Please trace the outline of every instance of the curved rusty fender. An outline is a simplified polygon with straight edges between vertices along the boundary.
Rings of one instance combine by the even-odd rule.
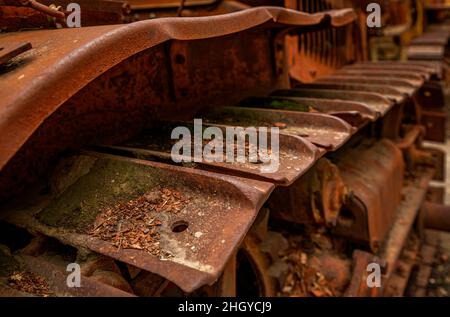
[[[126,25],[113,25],[76,29],[48,30],[7,34],[0,36],[0,44],[15,41],[29,41],[36,48],[20,56],[24,65],[15,70],[0,76],[0,169],[2,169],[40,125],[68,99],[101,74],[134,54],[172,39],[181,40],[192,40],[223,36],[272,22],[273,26],[316,26],[327,21],[334,26],[344,25],[353,21],[356,14],[350,9],[330,11],[325,13],[309,14],[276,7],[259,7],[233,13],[210,17],[184,18],[165,18],[142,21]]]

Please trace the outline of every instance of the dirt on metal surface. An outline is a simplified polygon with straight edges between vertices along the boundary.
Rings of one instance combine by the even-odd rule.
[[[208,159],[196,163],[192,153],[177,154],[171,155],[171,147],[175,140],[169,139],[170,131],[165,134],[152,134],[144,135],[118,146],[112,146],[104,148],[104,150],[142,159],[159,159],[173,164],[172,158],[184,160],[181,164],[186,167],[228,174],[266,181],[276,184],[287,186],[300,177],[317,159],[321,154],[319,150],[312,144],[306,140],[298,137],[284,134],[279,135],[278,163],[279,163],[278,169],[274,171],[268,170],[264,173],[261,172],[263,168],[270,167],[271,162],[262,162],[261,155],[267,157],[276,153],[268,143],[267,151],[259,151],[246,140],[244,144],[245,157],[243,162],[237,161],[236,157],[238,148],[234,141],[234,137],[232,144],[226,141],[222,144],[216,146],[222,149],[220,160],[216,161],[218,154],[208,154],[202,157]],[[229,148],[234,156],[232,161],[227,161],[227,148]],[[250,162],[250,154],[251,150],[259,156]],[[203,146],[207,145],[208,141],[203,141]]]
[[[342,253],[336,250],[333,239],[324,232],[317,230],[301,236],[291,235],[288,238],[289,247],[285,250],[281,251],[279,256],[283,262],[287,264],[288,268],[287,276],[278,296],[303,297],[319,297],[342,296],[350,280],[351,272],[351,261]]]
[[[279,127],[280,133],[296,135],[304,138],[317,146],[322,147],[328,150],[335,150],[347,141],[354,131],[352,127],[342,120],[325,114],[315,113],[307,111],[302,112],[283,110],[276,110],[256,108],[225,107],[216,109],[202,114],[207,122],[218,123],[222,123],[229,122],[237,126],[241,125],[246,126],[272,126]]]
[[[31,272],[15,271],[8,278],[8,285],[12,288],[17,290],[23,292],[38,296],[48,297],[53,294],[49,291],[49,287],[47,281],[43,277]]]
[[[227,261],[249,229],[260,207],[272,190],[273,185],[266,183],[155,163],[103,154],[94,154],[95,164],[52,202],[46,201],[28,208],[24,207],[1,213],[3,219],[16,225],[40,232],[68,244],[78,247],[83,247],[160,275],[172,281],[186,291],[190,292],[205,284],[211,284],[217,280]],[[106,227],[99,236],[87,234],[85,230],[93,229],[104,224],[103,218],[106,222]],[[139,227],[129,230],[130,223],[135,223]],[[141,219],[144,210],[150,215]],[[158,191],[162,194],[158,199]]]
[[[161,251],[159,244],[160,236],[157,228],[162,225],[156,214],[160,212],[169,212],[178,213],[188,202],[186,198],[179,192],[164,188],[156,188],[142,196],[127,202],[121,202],[100,212],[88,234],[98,237],[105,241],[110,241],[120,250],[129,248],[133,249],[144,250],[153,255],[159,256]]]

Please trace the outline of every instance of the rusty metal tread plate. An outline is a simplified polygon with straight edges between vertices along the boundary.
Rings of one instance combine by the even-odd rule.
[[[331,83],[340,84],[344,83],[376,85],[386,85],[392,87],[401,92],[409,96],[411,96],[415,94],[420,86],[415,85],[409,81],[402,79],[377,78],[371,77],[360,76],[356,76],[344,74],[333,74],[331,75],[322,76],[316,79],[315,83]]]
[[[271,96],[308,97],[307,98],[333,99],[353,101],[363,103],[373,110],[377,112],[383,117],[393,106],[393,102],[381,95],[376,93],[358,92],[345,90],[325,89],[306,89],[294,88],[296,89],[282,90],[277,90],[271,93]]]
[[[432,71],[432,73],[437,74],[440,78],[442,75],[442,73],[444,65],[442,61],[437,61],[417,60],[408,60],[404,61],[388,61],[366,62],[358,62],[358,64],[365,65],[366,63],[370,64],[389,65],[400,65],[406,67],[412,66],[414,67],[418,66],[423,67],[428,71]]]
[[[395,214],[396,208],[401,198],[401,191],[403,179],[403,173],[404,165],[401,152],[395,144],[388,140],[384,139],[373,144],[363,144],[356,148],[337,161],[336,165],[338,166],[344,181],[352,192],[354,196],[364,204],[367,215],[367,229],[360,232],[368,231],[368,235],[370,246],[375,250],[380,247],[381,243],[389,229]],[[350,228],[350,236],[355,235],[355,228]],[[358,239],[363,239],[361,234]]]
[[[397,62],[386,63],[386,62],[381,61],[379,62],[359,62],[352,64],[344,66],[343,68],[354,69],[373,69],[394,70],[392,71],[399,70],[401,71],[406,70],[413,71],[411,70],[417,71],[421,73],[436,74],[436,69],[434,66],[430,65],[412,63],[402,62],[401,61]]]
[[[444,46],[434,45],[409,45],[407,49],[407,53],[408,59],[415,59],[436,60],[440,60],[444,58],[445,51],[445,47]]]
[[[58,197],[41,197],[41,202],[28,199],[21,202],[27,206],[10,206],[0,214],[4,221],[56,238],[65,244],[87,248],[91,250],[157,274],[173,282],[186,292],[190,292],[206,284],[213,284],[220,275],[228,260],[236,250],[252,224],[260,208],[269,195],[274,186],[268,183],[145,161],[92,152],[90,156],[81,156],[89,169],[77,179]],[[151,229],[151,233],[145,232],[144,227]]]
[[[220,123],[226,122],[227,119],[232,120],[232,125],[243,126],[261,125],[274,126],[280,127],[280,133],[285,134],[293,135],[304,138],[313,144],[329,151],[334,151],[344,144],[356,130],[344,121],[336,117],[325,114],[284,110],[278,110],[258,108],[228,107],[210,109],[202,114],[207,122]]]
[[[386,85],[372,84],[366,84],[350,83],[343,81],[339,83],[317,83],[317,82],[298,85],[297,88],[327,89],[348,90],[364,92],[370,92],[377,93],[386,97],[389,99],[394,101],[398,104],[404,103],[406,95],[399,90],[391,86]]]
[[[429,168],[416,171],[415,179],[408,181],[402,189],[402,194],[403,198],[397,210],[395,222],[387,236],[386,240],[379,253],[380,255],[388,264],[387,277],[391,274],[401,253],[417,215],[418,211],[422,204],[425,198],[428,186],[434,174],[434,169]]]
[[[439,45],[443,46],[447,45],[448,41],[448,35],[449,34],[440,32],[436,33],[426,32],[410,41],[410,45]]]
[[[327,99],[292,97],[249,97],[238,104],[239,107],[261,108],[305,112],[317,112],[332,115],[342,119],[351,125],[359,128],[364,125],[367,121],[374,121],[380,116],[377,112],[360,102]]]
[[[387,65],[365,64],[363,65],[354,64],[347,66],[343,67],[342,69],[346,70],[363,71],[367,71],[371,73],[376,72],[384,73],[387,72],[391,72],[394,74],[407,74],[418,75],[422,76],[425,80],[429,80],[432,73],[428,70],[416,65],[415,66],[405,67],[401,65],[397,65],[393,64]]]
[[[324,27],[345,25],[354,21],[356,15],[352,9],[334,10],[323,13],[309,14],[277,7],[256,7],[232,13],[208,17],[184,18],[179,17],[148,20],[122,25],[110,25],[85,28],[81,30],[74,28],[11,33],[0,35],[0,44],[9,42],[24,41],[30,42],[34,48],[20,56],[15,62],[17,67],[0,76],[0,89],[2,96],[0,100],[0,170],[4,166],[40,125],[66,101],[89,83],[109,69],[140,52],[170,40],[197,40],[223,36],[258,27],[305,27],[309,26]]]
[[[367,69],[368,70],[350,69],[339,69],[333,74],[341,74],[351,76],[360,76],[380,78],[401,79],[406,80],[417,86],[422,86],[426,79],[421,75],[404,71],[393,71],[389,70],[383,71]]]
[[[278,168],[274,171],[264,169],[274,162],[264,162],[259,159],[255,162],[251,162],[247,159],[250,152],[250,144],[246,149],[249,153],[246,153],[245,162],[238,162],[234,156],[234,162],[228,162],[226,158],[228,146],[235,149],[235,138],[238,132],[232,137],[232,143],[228,144],[227,137],[227,128],[239,128],[233,125],[216,124],[211,125],[204,119],[202,124],[205,129],[211,126],[220,128],[223,134],[223,144],[219,145],[222,149],[223,160],[215,160],[214,155],[208,158],[204,157],[201,161],[195,160],[192,150],[190,155],[182,155],[177,153],[175,157],[186,162],[194,162],[193,167],[228,174],[246,177],[270,182],[278,185],[287,186],[291,184],[308,170],[325,151],[321,151],[308,140],[304,138],[292,135],[279,134],[279,147],[278,151],[279,155]],[[172,126],[169,122],[162,127],[155,128],[154,131],[144,134],[132,140],[116,146],[111,146],[104,149],[124,151],[142,159],[152,158],[159,158],[173,164],[172,147],[178,140],[171,139],[171,131],[173,127],[182,125],[191,131],[191,135],[194,135],[195,129],[195,125],[184,123],[178,123]],[[270,128],[267,135],[267,145],[268,149],[275,153],[271,148]],[[191,149],[195,148],[195,140],[191,140]],[[204,142],[203,146],[211,141],[209,139]],[[255,133],[259,133],[259,129],[255,129]],[[216,140],[221,137],[215,135]],[[256,125],[252,127],[260,127]]]

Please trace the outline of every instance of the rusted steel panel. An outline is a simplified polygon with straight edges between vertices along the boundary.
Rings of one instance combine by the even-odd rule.
[[[315,145],[331,151],[335,150],[341,146],[348,140],[355,130],[343,120],[328,115],[317,113],[302,112],[256,108],[228,107],[218,108],[202,114],[206,121],[216,123],[224,123],[227,119],[232,121],[234,125],[251,126],[278,126],[280,129],[280,133],[294,135],[304,138]]]
[[[431,108],[441,108],[445,106],[445,93],[444,95],[445,84],[441,81],[435,80],[431,80],[433,81],[426,82],[420,90],[418,94],[418,102],[424,109]]]
[[[437,73],[435,67],[423,64],[419,64],[403,62],[399,61],[389,63],[381,61],[379,62],[360,62],[345,66],[343,68],[362,69],[377,69],[397,71],[405,71],[403,70],[417,71],[421,73],[425,72],[429,74]]]
[[[261,169],[268,166],[271,162],[265,163],[258,159],[256,162],[251,162],[247,159],[243,162],[226,162],[227,146],[236,150],[234,136],[233,134],[232,143],[228,145],[226,128],[236,128],[235,126],[219,124],[214,124],[215,127],[220,127],[223,134],[223,146],[222,150],[223,156],[223,160],[219,162],[214,162],[215,157],[203,157],[202,162],[196,162],[192,154],[178,154],[174,155],[170,152],[175,141],[171,139],[171,129],[177,125],[167,123],[162,127],[158,127],[148,133],[116,146],[103,147],[106,150],[116,151],[121,154],[127,154],[141,159],[150,158],[157,158],[172,162],[174,158],[187,161],[195,162],[193,167],[196,168],[262,180],[285,186],[289,185],[308,170],[322,153],[312,144],[306,139],[295,136],[283,134],[279,134],[279,147],[278,151],[279,165],[277,170],[262,173]],[[190,129],[192,134],[194,128],[190,125],[182,122],[178,124],[184,126]],[[268,150],[275,154],[274,149],[270,149],[270,130],[268,136]],[[212,125],[207,124],[208,120],[203,117],[204,122],[203,125],[206,128]],[[246,146],[246,155],[250,155],[250,145]],[[193,149],[196,144],[192,144]],[[258,133],[258,129],[254,130]]]
[[[153,120],[177,117],[189,118],[203,105],[215,106],[227,99],[231,104],[249,95],[267,93],[274,88],[287,86],[287,78],[273,72],[275,62],[269,48],[273,44],[267,34],[267,29],[293,27],[338,25],[354,20],[353,10],[334,11],[311,15],[273,7],[259,7],[230,14],[211,17],[155,19],[124,25],[94,27],[80,31],[76,29],[50,30],[4,34],[0,35],[0,43],[28,40],[35,48],[16,57],[0,78],[0,89],[2,96],[0,103],[0,158],[1,178],[9,180],[1,183],[0,197],[8,196],[27,181],[35,180],[48,166],[63,149],[79,147],[91,143],[110,143],[124,140],[140,131]],[[222,47],[222,55],[210,54],[211,49]],[[10,159],[20,150],[14,161]]]
[[[397,90],[409,96],[411,96],[415,94],[420,86],[415,85],[407,80],[399,79],[392,79],[378,78],[362,76],[357,76],[342,74],[334,74],[326,76],[320,77],[314,83],[332,83],[339,84],[346,83],[350,84],[381,85],[385,86],[386,85],[392,87]]]
[[[294,88],[296,89],[284,90],[276,90],[270,95],[275,96],[304,97],[322,98],[325,99],[329,99],[346,100],[360,102],[365,104],[373,110],[383,115],[393,106],[393,102],[388,99],[380,94],[363,92],[359,92],[344,90],[322,89],[306,89]]]
[[[258,108],[262,107],[266,108],[283,110],[298,111],[303,112],[308,109],[311,112],[318,112],[335,116],[340,118],[355,127],[360,127],[369,121],[374,121],[380,116],[377,112],[360,102],[349,101],[329,99],[324,99],[303,97],[251,97],[239,103],[239,106],[246,107]]]
[[[340,69],[334,73],[337,74],[343,74],[351,76],[362,76],[379,78],[402,79],[406,80],[410,82],[419,86],[423,85],[424,81],[427,80],[423,76],[419,74],[402,71],[386,71],[372,70],[370,69],[366,70],[352,69]]]
[[[406,97],[401,91],[396,89],[391,86],[386,85],[368,84],[360,84],[344,82],[341,81],[341,83],[318,83],[314,82],[297,86],[297,88],[303,88],[324,89],[347,90],[365,92],[370,92],[377,93],[386,97],[394,101],[399,104],[404,102]]]
[[[428,140],[440,142],[445,142],[446,138],[446,126],[447,116],[445,112],[441,110],[436,110],[426,109],[421,112],[421,123],[426,127],[426,132],[425,139]]]
[[[427,71],[431,71],[432,69],[432,73],[437,75],[440,79],[441,78],[443,74],[444,64],[440,61],[436,61],[416,60],[409,60],[405,61],[389,61],[367,62],[361,62],[357,63],[363,65],[367,64],[384,65],[398,65],[403,66],[406,68],[411,66],[415,67],[416,66],[424,67]]]
[[[401,151],[391,142],[387,140],[383,140],[372,145],[362,146],[350,151],[337,162],[342,177],[345,183],[353,193],[354,198],[360,206],[349,206],[347,216],[344,212],[341,218],[338,218],[336,233],[351,238],[369,243],[372,249],[376,250],[380,248],[396,216],[397,207],[401,200],[401,192],[403,184],[403,178],[404,164]]]
[[[445,48],[444,46],[436,45],[410,45],[407,49],[407,53],[408,59],[415,60],[442,60],[444,57],[445,52]]]
[[[435,45],[446,46],[448,42],[448,37],[450,36],[446,33],[438,32],[426,32],[415,38],[409,43],[412,45]]]
[[[432,229],[443,231],[447,231],[450,232],[450,211],[449,206],[443,204],[439,204],[430,202],[424,202],[423,208],[425,213],[424,217],[425,217],[424,221],[425,227]]]
[[[6,139],[7,130],[12,132],[12,118],[20,115],[27,118],[27,125],[17,129],[18,133],[28,134],[35,129],[37,124],[56,109],[64,101],[101,73],[136,53],[171,39],[184,40],[194,40],[227,35],[269,23],[275,26],[316,26],[331,16],[331,24],[349,23],[354,17],[353,10],[344,10],[312,15],[273,7],[260,7],[220,16],[195,18],[197,19],[183,18],[149,20],[122,26],[105,26],[80,30],[74,29],[5,34],[0,37],[0,43],[29,38],[35,49],[30,51],[28,55],[23,54],[17,62],[27,60],[33,57],[38,57],[34,63],[26,63],[1,76],[0,85],[3,96],[0,109],[2,121],[2,148],[1,167],[7,162]],[[44,91],[55,91],[50,101]],[[35,109],[40,109],[39,114],[29,114]],[[114,49],[122,45],[127,46],[119,50]],[[28,107],[27,101],[34,107]],[[16,140],[18,135],[14,133]]]
[[[166,165],[158,163],[92,152],[88,158],[93,164],[87,173],[63,187],[71,186],[56,198],[49,195],[37,202],[30,199],[26,200],[25,206],[17,206],[1,213],[0,217],[5,221],[57,239],[66,244],[85,248],[157,274],[175,283],[186,292],[191,292],[203,285],[214,283],[219,277],[228,261],[248,231],[262,205],[273,189],[273,185],[269,183]],[[149,241],[141,226],[128,226],[140,220],[131,215],[138,211],[148,213],[154,218],[147,224],[147,215],[141,225],[154,224],[153,238]],[[113,232],[103,231],[104,223],[113,225]],[[133,242],[133,238],[125,234],[136,234],[139,239]],[[173,194],[164,201],[166,191]],[[160,191],[162,196],[154,197]]]
[[[325,158],[322,158],[304,175],[289,187],[280,187],[276,188],[267,203],[271,211],[271,215],[279,219],[304,224],[318,224],[332,227],[336,225],[341,208],[348,197],[349,191],[341,176],[338,167]]]
[[[366,71],[370,73],[377,72],[383,73],[388,72],[392,73],[393,75],[400,74],[406,74],[419,75],[423,77],[424,79],[429,80],[432,72],[428,70],[424,69],[419,66],[404,67],[403,65],[397,65],[393,64],[389,65],[378,65],[376,63],[372,64],[365,64],[361,65],[355,64],[350,65],[347,67],[343,67],[343,70],[353,70]]]

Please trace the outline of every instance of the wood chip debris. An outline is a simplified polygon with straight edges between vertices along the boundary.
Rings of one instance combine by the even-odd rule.
[[[146,251],[156,256],[161,256],[160,237],[159,228],[162,222],[157,218],[157,214],[162,212],[179,213],[186,205],[188,201],[180,192],[167,188],[162,188],[158,186],[147,193],[135,199],[130,200],[126,202],[120,202],[113,206],[105,208],[97,217],[92,227],[88,233],[105,241],[109,241],[119,249],[134,249]]]
[[[305,236],[292,236],[288,238],[289,244],[288,248],[280,252],[279,256],[289,267],[287,274],[278,296],[303,297],[319,297],[342,296],[341,292],[334,286],[332,281],[328,280],[320,269],[312,264],[317,256],[324,252],[328,252],[333,248],[326,236],[316,232],[311,234],[305,234]]]
[[[10,287],[20,291],[38,296],[48,297],[53,294],[49,291],[49,287],[46,281],[43,277],[31,272],[18,271],[14,271],[8,278],[8,283]]]

